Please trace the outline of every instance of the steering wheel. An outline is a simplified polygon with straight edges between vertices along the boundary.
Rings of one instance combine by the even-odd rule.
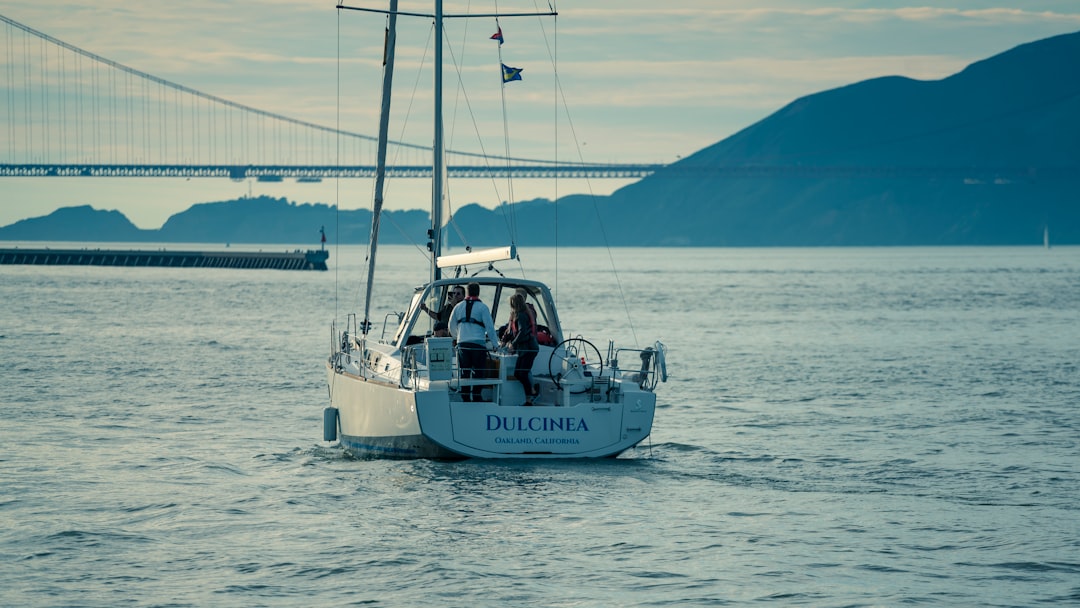
[[[564,379],[575,373],[581,378],[586,378],[584,371],[595,365],[594,377],[599,377],[603,369],[603,362],[600,352],[595,345],[583,338],[569,338],[558,344],[551,353],[548,364],[548,370],[557,390],[563,389],[559,379]],[[557,374],[552,365],[557,360],[560,364]],[[566,375],[561,374],[563,369],[567,370]]]

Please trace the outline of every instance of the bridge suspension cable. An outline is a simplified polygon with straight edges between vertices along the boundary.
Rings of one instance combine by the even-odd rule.
[[[374,137],[338,129],[264,110],[200,91],[117,62],[65,42],[0,14],[0,20],[27,33],[77,54],[115,69],[187,94],[192,95],[222,105],[287,123],[340,135],[375,141]],[[423,149],[423,146],[401,142],[393,142],[397,145]]]
[[[338,138],[372,147],[377,138],[280,114],[214,95],[124,64],[66,42],[0,14],[5,31],[7,96],[7,149],[0,151],[0,176],[81,175],[171,175],[198,176],[227,174],[234,178],[305,175],[312,178],[346,174],[365,175],[365,151],[357,145],[344,156],[337,156]],[[523,176],[544,177],[585,172],[593,177],[640,176],[645,165],[582,164],[575,168],[544,159],[510,158],[450,149],[450,158],[474,160],[475,166],[457,163],[458,175],[473,176],[481,167],[506,165]],[[431,153],[431,146],[391,141],[407,151],[400,174],[416,175],[415,167],[427,164],[414,155]]]

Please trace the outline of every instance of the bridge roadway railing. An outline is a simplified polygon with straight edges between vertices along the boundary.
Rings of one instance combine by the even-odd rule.
[[[253,178],[265,181],[276,181],[287,178],[307,179],[358,178],[374,177],[375,166],[212,165],[157,165],[40,163],[36,164],[0,164],[0,177],[222,177],[239,180]],[[646,177],[663,166],[654,164],[626,165],[538,165],[491,166],[453,165],[447,167],[448,176],[458,178],[486,178],[511,176],[521,178],[609,178],[624,179]],[[387,172],[389,177],[430,178],[431,166],[400,165],[388,167]]]
[[[820,179],[839,178],[906,178],[993,181],[1080,179],[1080,166],[1072,165],[1033,167],[959,166],[833,166],[757,164],[706,166],[677,163],[672,165],[654,164],[557,164],[490,165],[449,165],[448,176],[458,178],[551,178],[633,179],[654,175],[671,178],[719,177],[724,178],[768,178],[795,177]],[[236,180],[253,179],[270,182],[291,179],[306,181],[339,178],[371,178],[376,170],[371,166],[226,165],[155,165],[42,163],[38,164],[0,164],[0,177],[222,177]],[[400,165],[388,167],[388,176],[402,178],[430,178],[431,168],[425,165]]]

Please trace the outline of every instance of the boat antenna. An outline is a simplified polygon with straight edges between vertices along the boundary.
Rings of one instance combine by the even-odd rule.
[[[387,14],[387,21],[384,44],[384,64],[382,86],[382,101],[380,115],[374,199],[370,237],[364,313],[361,331],[365,336],[372,325],[370,321],[370,313],[377,247],[381,215],[384,199],[384,187],[386,172],[386,158],[388,138],[391,92],[393,77],[396,40],[396,27],[398,0],[390,0],[390,8]]]

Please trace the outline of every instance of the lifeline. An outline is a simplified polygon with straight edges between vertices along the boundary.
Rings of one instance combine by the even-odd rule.
[[[556,431],[589,432],[585,419],[573,417],[559,417],[555,418],[543,417],[509,417],[488,414],[487,419],[487,431],[494,431],[498,430],[517,431]]]

